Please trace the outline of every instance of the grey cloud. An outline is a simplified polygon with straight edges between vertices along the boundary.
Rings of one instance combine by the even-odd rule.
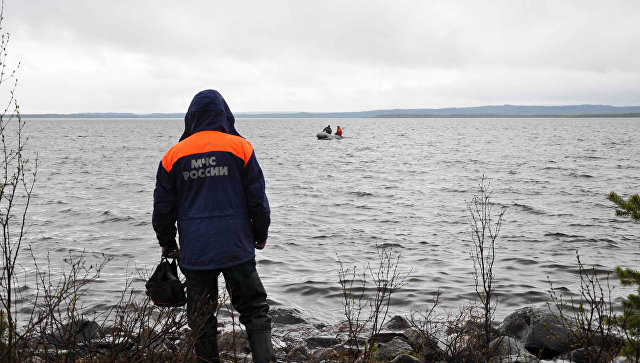
[[[560,97],[565,100],[594,98],[592,102],[618,103],[623,99],[640,103],[639,96],[623,96],[635,90],[617,75],[624,74],[629,81],[640,75],[640,7],[633,1],[522,1],[506,0],[484,1],[320,1],[167,1],[163,0],[99,1],[66,0],[62,1],[6,0],[5,29],[13,33],[12,40],[24,62],[22,87],[27,101],[50,111],[66,102],[69,108],[134,111],[155,111],[175,104],[166,100],[172,92],[187,99],[196,88],[223,87],[235,97],[240,110],[361,109],[381,107],[379,99],[392,104],[383,107],[461,106],[476,102],[527,103],[527,93],[535,101]],[[78,93],[78,100],[48,103],[44,89],[54,90],[56,84]],[[83,102],[82,95],[98,82],[109,96],[102,105],[99,99]],[[138,91],[159,101],[141,106],[127,97]],[[585,92],[597,83],[610,88],[609,98],[595,91]],[[592,82],[576,87],[575,74]],[[557,87],[562,93],[542,84],[565,82]],[[489,99],[487,89],[496,96]]]

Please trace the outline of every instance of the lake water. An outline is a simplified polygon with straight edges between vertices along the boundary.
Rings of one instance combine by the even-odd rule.
[[[345,119],[239,119],[236,126],[239,132],[252,142],[265,175],[273,219],[267,248],[257,253],[259,271],[273,305],[294,307],[332,323],[342,317],[337,255],[348,266],[362,267],[376,261],[378,248],[385,247],[400,255],[400,272],[412,272],[406,286],[395,295],[391,313],[407,314],[412,307],[424,306],[441,289],[444,308],[454,309],[475,299],[467,205],[476,191],[483,175],[492,181],[493,201],[507,208],[497,243],[496,290],[499,297],[498,318],[524,305],[545,306],[548,288],[547,275],[566,295],[578,291],[576,249],[585,264],[594,264],[602,272],[612,272],[616,265],[638,268],[640,224],[615,217],[612,204],[605,197],[612,189],[625,197],[640,190],[640,119]],[[125,282],[125,274],[139,268],[152,269],[161,255],[150,223],[155,175],[160,158],[182,133],[183,121],[175,119],[28,119],[29,150],[39,152],[39,169],[30,214],[28,239],[38,260],[44,261],[48,253],[55,269],[66,255],[84,250],[90,259],[102,253],[115,258],[88,292],[85,303],[103,309],[115,303]],[[342,126],[345,138],[341,140],[319,141],[314,135],[328,124]],[[612,278],[613,296],[618,301],[629,293]],[[144,291],[143,280],[135,281],[136,289]],[[29,272],[29,259],[25,257],[22,263]]]

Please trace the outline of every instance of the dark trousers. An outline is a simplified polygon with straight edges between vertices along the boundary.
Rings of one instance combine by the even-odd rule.
[[[267,295],[258,275],[255,259],[241,264],[220,270],[193,270],[181,269],[186,278],[187,296],[187,311],[191,330],[197,330],[199,334],[195,346],[196,354],[201,361],[219,362],[219,357],[217,343],[217,321],[216,314],[218,294],[218,276],[222,273],[224,277],[227,290],[231,299],[232,305],[239,314],[239,321],[245,326],[255,362],[268,362],[271,356],[264,356],[267,349],[269,355],[273,355],[270,338],[271,322],[267,314],[269,309],[266,299]],[[256,356],[262,349],[262,356]]]

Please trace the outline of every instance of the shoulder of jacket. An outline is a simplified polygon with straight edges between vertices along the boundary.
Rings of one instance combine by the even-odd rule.
[[[243,159],[245,160],[245,164],[251,156],[253,152],[253,147],[251,143],[251,142],[244,138],[236,135],[225,134],[229,139],[240,144],[242,148],[243,152]]]
[[[173,145],[164,155],[161,160],[162,165],[167,172],[171,170],[173,162],[175,161],[175,156],[177,153],[180,147],[179,145],[185,141],[187,140],[185,139]]]

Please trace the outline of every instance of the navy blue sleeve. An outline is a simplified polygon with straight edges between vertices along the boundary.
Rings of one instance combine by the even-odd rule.
[[[267,239],[268,235],[268,230],[270,223],[270,209],[267,197],[265,191],[265,182],[262,170],[253,152],[245,167],[244,184],[249,209],[250,217],[252,221],[254,238],[256,242],[261,242]]]
[[[153,227],[161,247],[177,248],[176,239],[176,211],[177,207],[176,203],[177,197],[176,188],[171,176],[160,162],[156,178],[156,186],[154,192],[154,200],[152,220]]]

